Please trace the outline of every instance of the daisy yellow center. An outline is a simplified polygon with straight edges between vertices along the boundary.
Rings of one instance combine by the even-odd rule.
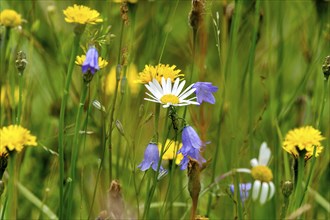
[[[252,168],[251,173],[254,179],[259,180],[262,182],[268,182],[272,181],[273,177],[272,171],[266,166],[259,165]]]
[[[162,103],[167,103],[178,104],[179,102],[179,98],[176,96],[172,94],[169,94],[162,96],[160,100]]]

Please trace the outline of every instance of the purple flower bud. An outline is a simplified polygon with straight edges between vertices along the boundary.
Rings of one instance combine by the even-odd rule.
[[[93,74],[95,74],[96,71],[100,69],[98,63],[98,53],[97,49],[93,46],[90,46],[86,54],[86,58],[84,62],[83,63],[82,68],[82,72],[85,73],[88,71],[89,71]]]
[[[197,99],[197,102],[201,104],[203,101],[206,102],[213,104],[215,104],[215,99],[212,93],[216,92],[218,89],[218,87],[212,85],[212,83],[208,82],[197,82],[191,87],[196,89],[195,91]]]

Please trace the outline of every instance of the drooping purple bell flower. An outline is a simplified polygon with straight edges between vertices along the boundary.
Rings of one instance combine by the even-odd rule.
[[[95,74],[95,72],[101,68],[99,68],[98,59],[98,53],[97,49],[94,46],[90,46],[86,54],[86,58],[82,65],[82,71],[84,74],[88,71],[93,74]]]
[[[212,83],[208,82],[197,82],[191,87],[196,89],[195,92],[197,98],[197,102],[201,104],[203,102],[207,102],[213,104],[215,104],[215,99],[212,93],[216,92],[218,89],[218,87],[212,85]]]
[[[199,165],[202,166],[202,164],[206,162],[206,161],[202,156],[199,149],[192,148],[188,151],[187,151],[180,163],[181,168],[179,169],[184,170],[186,169],[189,162],[189,157],[194,159],[198,161]]]
[[[157,171],[159,161],[160,157],[159,156],[159,152],[157,144],[153,143],[149,143],[144,153],[144,158],[142,162],[138,165],[138,168],[142,170],[140,171],[145,171],[149,169],[151,166],[154,171]],[[165,170],[161,165],[160,168],[160,172],[164,171]]]

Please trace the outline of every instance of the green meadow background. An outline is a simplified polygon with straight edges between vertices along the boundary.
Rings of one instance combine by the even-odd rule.
[[[202,193],[200,194],[197,214],[213,219],[233,219],[238,217],[238,202],[228,189],[235,181],[254,182],[248,174],[231,175],[212,185],[214,179],[235,168],[250,168],[250,160],[258,156],[260,144],[267,141],[272,153],[270,167],[273,172],[276,189],[275,197],[262,206],[250,199],[243,205],[243,217],[247,219],[279,219],[284,202],[281,187],[282,181],[293,180],[289,170],[292,160],[291,156],[282,150],[282,141],[288,131],[301,126],[310,125],[316,127],[324,92],[329,98],[330,92],[329,87],[324,91],[322,66],[326,56],[330,55],[330,2],[320,0],[259,0],[260,10],[256,12],[256,1],[206,1],[202,16],[203,20],[194,44],[192,28],[187,23],[192,1],[184,0],[169,0],[139,1],[135,4],[128,3],[129,25],[123,25],[120,13],[120,4],[109,1],[50,1],[46,0],[24,1],[0,1],[1,10],[14,9],[26,20],[21,29],[12,29],[7,52],[10,64],[7,73],[1,73],[1,89],[6,88],[11,98],[1,100],[1,127],[13,124],[17,105],[14,95],[19,80],[15,66],[16,53],[21,50],[26,53],[28,64],[24,73],[23,107],[21,124],[37,137],[38,147],[26,147],[18,156],[19,181],[17,203],[17,219],[45,219],[56,218],[51,213],[58,215],[59,203],[59,177],[58,132],[60,107],[73,39],[73,24],[65,23],[63,10],[74,4],[82,4],[98,11],[104,22],[96,25],[88,25],[82,39],[78,55],[84,54],[88,41],[97,29],[104,43],[98,47],[100,55],[110,63],[105,68],[97,72],[90,84],[90,88],[81,121],[83,126],[79,139],[80,149],[77,166],[77,180],[74,191],[74,203],[72,217],[76,219],[96,219],[102,210],[107,210],[111,204],[108,194],[111,181],[115,179],[119,181],[126,218],[141,218],[150,188],[148,179],[152,178],[152,170],[145,173],[136,168],[143,158],[144,150],[154,134],[154,104],[144,101],[146,87],[134,82],[138,74],[147,65],[167,64],[178,66],[188,81],[192,73],[192,82],[201,81],[211,82],[220,89],[215,94],[216,104],[204,103],[200,106],[189,106],[186,120],[198,133],[203,140],[212,142],[206,146],[203,156],[211,161],[201,174]],[[316,160],[314,174],[304,202],[310,206],[300,217],[304,219],[330,219],[330,209],[330,149],[330,103],[328,99],[318,128],[326,139],[322,142],[325,150]],[[191,202],[187,187],[187,172],[175,167],[170,184],[168,175],[159,181],[151,204],[149,219],[189,219]],[[75,122],[82,84],[82,75],[80,66],[74,66],[65,120],[65,178],[68,182],[72,142]],[[115,125],[112,136],[111,161],[109,147],[103,143],[104,131],[109,129],[110,111],[113,107],[114,93],[105,94],[105,88],[115,88],[115,74],[111,84],[106,80],[110,70],[115,68],[119,57],[124,57],[121,79],[126,78],[119,88],[113,118],[121,122],[125,136],[121,135]],[[162,108],[160,114],[160,140],[164,139],[163,129],[167,111]],[[91,104],[96,99],[106,108],[105,114]],[[4,210],[5,191],[1,197],[1,210]],[[130,65],[136,65],[137,73],[129,69]],[[163,161],[163,167],[170,169],[168,161]],[[309,171],[311,163],[307,162],[305,169]],[[177,114],[182,114],[183,110],[179,109]],[[171,196],[165,196],[169,189]]]

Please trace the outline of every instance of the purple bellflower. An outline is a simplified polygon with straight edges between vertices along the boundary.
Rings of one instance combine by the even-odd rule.
[[[252,186],[252,184],[250,183],[241,183],[240,185],[239,183],[240,194],[240,198],[243,203],[244,203],[246,199],[247,199],[249,195],[249,191],[251,190]],[[230,190],[233,195],[234,193],[234,186],[232,183],[230,186]]]
[[[149,143],[144,153],[144,158],[142,162],[138,165],[138,168],[142,170],[140,171],[145,171],[149,169],[151,166],[154,171],[157,171],[159,161],[160,157],[159,156],[159,152],[157,144],[153,143]],[[160,167],[160,172],[162,173],[165,169],[161,166]]]
[[[195,159],[201,164],[207,161],[201,156],[200,152],[201,148],[205,146],[205,143],[203,143],[194,129],[190,126],[187,126],[183,128],[182,135],[182,147],[178,152],[178,153],[182,153],[184,157],[180,163],[181,169],[182,170],[186,169],[189,161],[189,157]]]
[[[196,89],[195,91],[197,99],[197,102],[201,104],[203,102],[207,102],[213,104],[215,104],[215,99],[212,93],[216,92],[218,89],[218,87],[212,85],[212,83],[208,82],[197,82],[191,87]]]
[[[82,71],[84,74],[88,71],[89,71],[93,74],[95,74],[95,72],[101,68],[99,68],[98,59],[98,53],[97,49],[93,46],[90,46],[86,54],[86,58],[82,65]]]
[[[199,149],[191,148],[190,151],[188,151],[181,161],[179,165],[181,166],[180,170],[185,170],[187,167],[189,161],[189,157],[195,159],[199,162],[200,166],[203,166],[201,165],[207,161],[202,157],[202,156]]]

